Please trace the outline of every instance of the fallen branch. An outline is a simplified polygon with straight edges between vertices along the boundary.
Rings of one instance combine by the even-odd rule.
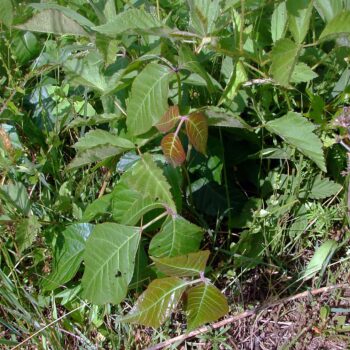
[[[154,346],[149,347],[145,350],[155,350],[162,349],[171,345],[175,343],[178,345],[185,340],[199,335],[224,326],[234,322],[254,315],[265,309],[281,304],[289,302],[306,297],[310,295],[313,296],[331,291],[337,289],[350,289],[350,284],[338,284],[336,285],[330,286],[316,289],[299,293],[295,295],[264,304],[253,309],[245,311],[237,315],[232,316],[228,318],[208,326],[204,326],[188,333],[169,339]]]

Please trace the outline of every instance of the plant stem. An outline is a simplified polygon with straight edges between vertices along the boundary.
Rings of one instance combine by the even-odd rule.
[[[146,224],[142,226],[141,227],[141,231],[144,231],[145,230],[159,220],[168,215],[169,215],[168,211],[166,211],[156,217]]]

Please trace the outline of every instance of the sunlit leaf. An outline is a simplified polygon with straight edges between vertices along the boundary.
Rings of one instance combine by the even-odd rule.
[[[281,137],[289,144],[297,148],[301,152],[315,162],[322,171],[326,171],[325,161],[322,148],[322,144],[319,138],[313,133],[315,126],[308,120],[297,113],[293,112],[289,112],[288,114],[280,118],[270,121],[266,124],[266,128],[271,132]]]
[[[76,142],[73,146],[77,151],[82,151],[99,146],[104,145],[109,145],[119,147],[123,149],[128,150],[135,148],[135,146],[132,142],[127,139],[120,137],[109,132],[104,130],[96,129],[97,130],[92,130],[88,132]]]
[[[206,323],[214,321],[227,314],[229,310],[227,301],[223,294],[215,287],[210,284],[203,284],[190,288],[187,292],[187,301],[186,305],[188,330],[194,329]]]
[[[149,63],[135,79],[132,85],[130,98],[127,108],[127,119],[126,121],[128,129],[133,135],[140,135],[150,130],[153,125],[157,124],[168,108],[168,102],[167,104],[169,86],[170,72],[169,68],[155,63]]]
[[[185,122],[186,126],[186,132],[190,142],[197,151],[203,154],[206,154],[206,150],[208,135],[208,124],[207,117],[201,112],[194,112],[196,113],[191,113]]]
[[[302,43],[309,29],[310,20],[312,12],[313,6],[313,1],[305,0],[287,0],[287,8],[289,20],[289,28],[294,38],[297,43]]]
[[[121,180],[117,185],[113,192],[112,197],[112,205],[111,212],[114,220],[122,224],[129,225],[136,225],[143,215],[152,210],[157,209],[164,208],[164,206],[158,199],[144,193],[141,193],[129,188],[125,183]]]
[[[331,21],[331,20],[343,10],[343,5],[342,1],[336,0],[315,0],[315,1],[314,5],[317,10],[322,18],[327,22]]]
[[[54,253],[53,270],[51,274],[43,279],[42,285],[44,289],[49,290],[55,289],[64,284],[72,279],[78,270],[83,258],[83,254],[85,249],[86,241],[90,234],[93,228],[93,225],[82,223],[77,224],[73,224],[69,226],[59,235],[55,246]]]
[[[134,271],[135,257],[137,251],[141,233],[139,228],[121,225],[113,223],[103,223],[96,226],[87,241],[84,255],[85,269],[82,280],[83,292],[83,297],[95,304],[102,304],[111,303],[118,304],[124,299]]]
[[[186,154],[179,138],[175,133],[170,133],[163,137],[163,138],[161,142],[161,146],[164,154],[167,159],[171,162],[174,167],[178,166],[183,164],[186,159]]]
[[[159,122],[155,125],[157,129],[161,132],[165,133],[171,130],[176,124],[179,119],[179,109],[177,105],[173,106],[170,106],[168,110],[164,113]]]
[[[6,26],[10,26],[12,24],[13,18],[13,8],[12,1],[10,0],[1,0],[0,3],[0,23],[2,23],[6,25]]]
[[[121,322],[136,323],[155,328],[159,327],[170,315],[176,307],[188,283],[176,277],[170,277],[168,278],[157,279],[151,282],[147,289],[139,298],[129,313],[125,316],[117,320],[117,321]]]
[[[318,272],[324,270],[327,266],[330,260],[338,247],[338,243],[333,240],[326,240],[321,246],[317,248],[312,258],[303,272],[301,278],[305,279],[309,279],[313,277]]]
[[[277,41],[274,46],[271,53],[271,68],[270,68],[273,78],[279,83],[284,86],[288,86],[291,77],[298,57],[300,48],[298,44],[287,38],[285,38]]]
[[[86,222],[89,222],[93,220],[97,217],[105,214],[110,212],[110,210],[112,199],[112,194],[109,194],[105,195],[100,198],[98,198],[88,205],[84,211],[82,220]]]
[[[282,3],[277,4],[272,15],[271,20],[271,34],[273,42],[275,42],[283,37],[288,18],[287,14],[286,3],[284,2],[280,2]]]
[[[290,81],[294,83],[307,82],[312,80],[319,76],[318,75],[318,74],[313,71],[309,66],[302,62],[299,62],[295,67],[291,77]]]
[[[68,34],[83,36],[88,36],[88,34],[80,24],[68,17],[63,13],[57,10],[52,9],[48,9],[42,11],[31,18],[26,22],[15,27],[19,29],[38,32],[46,33],[59,34],[63,35]]]
[[[342,189],[341,185],[327,178],[322,179],[321,175],[318,175],[310,184],[311,189],[307,187],[307,188],[300,192],[299,195],[302,199],[302,195],[304,194],[313,199],[323,199],[332,196],[336,194]]]
[[[93,27],[92,29],[100,33],[111,35],[118,35],[126,31],[132,31],[145,30],[154,28],[162,26],[161,22],[160,22],[154,17],[151,14],[140,9],[130,9],[122,12],[112,18],[106,23],[102,25]]]
[[[168,276],[186,277],[187,276],[198,276],[202,272],[204,272],[206,265],[210,252],[207,250],[180,256],[159,258],[152,257],[158,270]]]
[[[122,176],[120,180],[123,183],[130,189],[142,194],[145,196],[150,196],[153,200],[157,201],[161,204],[168,206],[173,212],[176,212],[176,207],[170,191],[170,186],[167,181],[160,168],[155,163],[150,154],[144,154],[141,159]]]
[[[332,19],[326,26],[322,32],[319,38],[321,40],[330,40],[340,36],[349,35],[350,33],[350,11],[343,11]]]
[[[168,219],[163,225],[161,229],[153,238],[150,243],[149,254],[155,257],[168,257],[182,255],[197,251],[203,236],[203,230],[199,227],[179,216],[175,216]]]

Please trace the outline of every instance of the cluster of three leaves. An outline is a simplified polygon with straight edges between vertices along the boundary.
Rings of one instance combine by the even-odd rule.
[[[175,132],[169,133],[162,138],[161,145],[164,154],[173,166],[178,166],[183,164],[186,159],[186,154],[178,134],[183,122],[184,122],[187,136],[190,143],[197,151],[203,154],[206,154],[206,148],[208,136],[208,124],[206,116],[201,112],[196,112],[192,113],[188,116],[180,116],[179,109],[177,105],[171,106],[156,125],[157,129],[161,132],[165,133],[168,132],[175,127],[177,123],[179,123]]]

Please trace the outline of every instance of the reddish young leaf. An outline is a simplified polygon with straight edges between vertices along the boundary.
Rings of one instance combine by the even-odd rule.
[[[170,133],[163,137],[163,138],[161,142],[161,146],[164,154],[170,161],[175,167],[182,164],[185,160],[186,159],[186,155],[184,149],[178,136],[174,133]]]
[[[179,119],[179,109],[177,105],[169,107],[169,108],[166,113],[163,114],[159,122],[155,125],[157,129],[161,132],[165,133],[171,130]]]
[[[185,122],[186,124],[186,130],[189,141],[197,151],[203,154],[206,154],[206,150],[208,135],[208,124],[207,117],[201,112],[196,112],[191,114]]]

